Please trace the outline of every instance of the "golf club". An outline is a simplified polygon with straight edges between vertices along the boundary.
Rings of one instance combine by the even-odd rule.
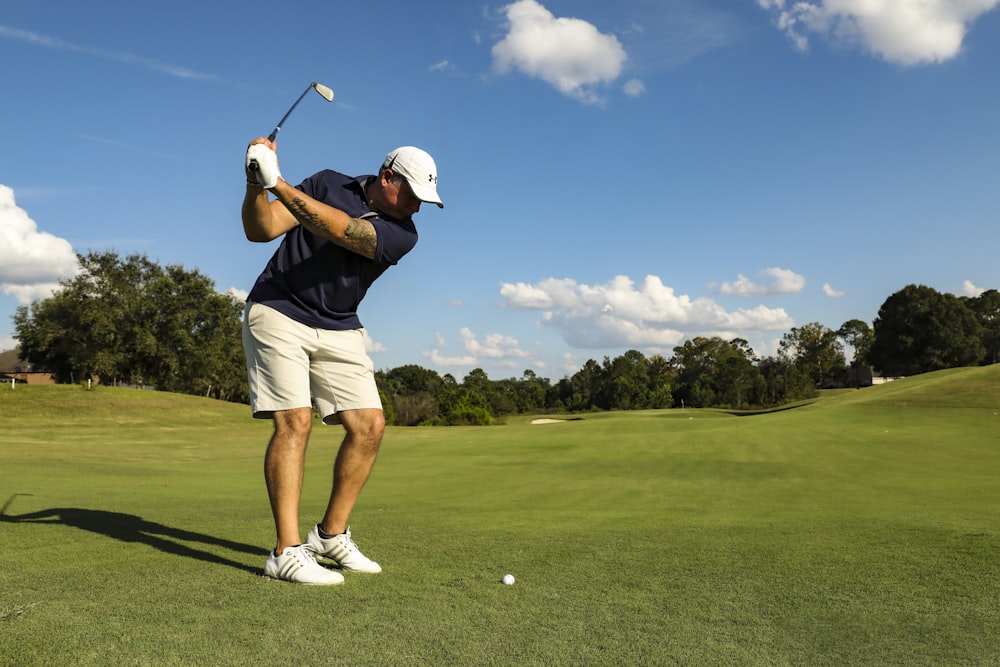
[[[334,92],[328,87],[313,81],[289,109],[281,119],[268,137],[269,141],[273,141],[280,130],[285,121],[303,98],[307,95],[310,89],[313,89],[328,101],[332,101],[334,97]]]
[[[308,93],[311,89],[314,90],[329,102],[333,100],[334,96],[334,92],[329,87],[313,81],[297,99],[284,115],[270,134],[267,139],[273,142],[281,127],[300,102]],[[256,170],[256,162],[251,162],[251,169]]]

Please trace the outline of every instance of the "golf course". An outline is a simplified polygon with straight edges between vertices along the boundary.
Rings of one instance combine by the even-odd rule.
[[[378,463],[352,517],[352,532],[361,549],[384,567],[378,575],[346,573],[346,583],[330,587],[297,586],[262,577],[264,560],[275,539],[261,468],[271,423],[250,418],[248,406],[183,395],[112,387],[3,385],[0,395],[0,665],[631,665],[1000,666],[1000,365],[934,372],[860,390],[835,390],[791,409],[755,414],[693,409],[522,416],[491,427],[388,427]],[[342,431],[314,423],[302,503],[302,537],[326,506],[332,462]]]

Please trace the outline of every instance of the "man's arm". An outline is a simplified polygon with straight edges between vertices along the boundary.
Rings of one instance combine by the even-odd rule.
[[[241,212],[245,234],[248,240],[255,242],[268,242],[301,225],[314,234],[370,259],[374,259],[377,245],[377,237],[374,226],[367,220],[353,218],[343,211],[312,198],[284,181],[277,170],[276,157],[269,180],[275,183],[270,189],[277,199],[271,200],[267,189],[257,183],[258,179],[248,150],[247,173],[248,184]],[[251,142],[251,147],[256,144],[263,144],[273,151],[275,147],[274,143],[264,138],[259,138]]]
[[[282,203],[275,201],[270,201],[267,190],[262,187],[248,184],[242,207],[242,219],[246,238],[253,242],[268,242],[280,236],[299,224]]]
[[[283,221],[291,218],[292,226],[300,224],[314,234],[356,253],[371,259],[375,257],[377,236],[374,227],[369,221],[352,217],[343,211],[323,203],[307,195],[279,178],[275,187],[270,190],[277,197],[270,205],[274,217]],[[275,228],[283,228],[284,224],[279,223]]]
[[[248,184],[242,207],[242,220],[247,239],[254,242],[267,242],[277,238],[300,224],[313,233],[351,251],[371,259],[375,257],[377,236],[373,226],[369,221],[351,217],[342,211],[318,201],[280,179],[272,191],[278,199],[269,200],[268,190]]]

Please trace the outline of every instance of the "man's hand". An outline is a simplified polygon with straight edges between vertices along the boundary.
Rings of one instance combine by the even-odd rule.
[[[276,153],[266,145],[258,143],[248,147],[246,155],[246,167],[249,180],[255,179],[258,184],[267,189],[273,188],[281,176]]]

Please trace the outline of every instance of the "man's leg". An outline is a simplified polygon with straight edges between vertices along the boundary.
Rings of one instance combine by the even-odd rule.
[[[312,408],[298,408],[289,410],[275,412],[273,416],[274,431],[266,453],[264,469],[266,483],[276,529],[276,552],[280,554],[287,547],[301,544],[298,512],[304,472],[305,457],[312,421]]]
[[[342,533],[347,530],[350,514],[373,468],[381,444],[385,425],[384,415],[381,409],[362,409],[344,411],[338,415],[346,431],[345,435],[334,464],[332,490],[327,510],[319,527],[326,533],[333,535]]]

